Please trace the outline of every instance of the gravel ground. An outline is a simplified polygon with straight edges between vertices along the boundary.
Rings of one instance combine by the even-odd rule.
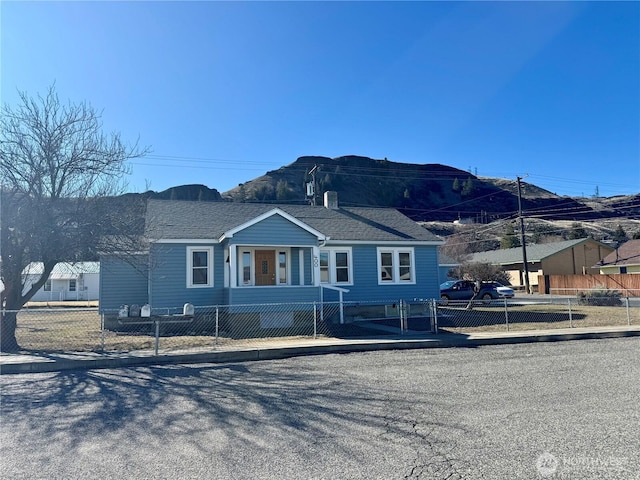
[[[640,339],[616,339],[461,348],[396,351],[301,357],[275,361],[64,372],[48,374],[6,375],[0,378],[0,477],[8,479],[273,479],[425,479],[640,478],[640,405],[640,362],[638,358]]]

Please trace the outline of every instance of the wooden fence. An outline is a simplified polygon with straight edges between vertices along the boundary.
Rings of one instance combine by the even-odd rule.
[[[540,275],[538,287],[541,294],[575,294],[581,291],[585,291],[597,289],[611,289],[620,291],[625,296],[629,296],[640,297],[640,274],[611,274],[607,275],[597,274],[585,274],[581,275]]]

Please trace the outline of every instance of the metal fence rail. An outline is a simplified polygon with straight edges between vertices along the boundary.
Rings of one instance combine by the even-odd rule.
[[[479,301],[471,303],[467,301],[450,302],[446,305],[437,305],[437,324],[439,329],[454,332],[496,332],[583,327],[595,327],[633,325],[640,325],[640,299],[621,298],[615,305],[599,305],[573,297],[550,296],[528,301],[526,297],[511,299],[503,299],[486,302]]]
[[[295,337],[311,340],[322,337],[347,338],[436,334],[440,331],[468,333],[624,325],[640,325],[640,298],[620,298],[618,304],[601,306],[581,302],[578,297],[562,296],[540,296],[535,298],[526,296],[487,302],[449,302],[444,306],[434,299],[391,300],[383,302],[300,303],[222,306],[196,306],[186,316],[183,307],[155,309],[145,313],[135,310],[130,312],[114,311],[99,312],[98,308],[28,308],[17,312],[3,311],[3,315],[17,314],[16,338],[22,349],[45,352],[117,352],[198,350],[252,348],[268,342]]]
[[[419,301],[391,300],[386,302],[347,302],[301,303],[219,306],[194,306],[192,314],[185,315],[183,306],[171,308],[153,309],[146,316],[137,308],[125,311],[117,310],[100,312],[95,308],[31,308],[18,311],[4,311],[2,315],[17,314],[16,337],[20,346],[26,350],[58,352],[89,352],[168,351],[202,349],[217,349],[249,347],[281,338],[351,337],[422,334],[434,332],[432,301]]]

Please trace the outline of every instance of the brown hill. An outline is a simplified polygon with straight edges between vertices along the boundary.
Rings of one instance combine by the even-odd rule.
[[[479,177],[469,172],[438,164],[408,164],[357,156],[347,156],[335,158],[308,156],[299,158],[294,162],[241,185],[222,194],[223,200],[246,202],[303,203],[312,201],[314,197],[306,197],[306,184],[315,180],[315,201],[320,205],[322,192],[330,190],[338,191],[340,204],[347,206],[385,206],[397,208],[417,221],[452,221],[456,219],[468,218],[482,224],[516,215],[518,210],[517,181]],[[592,205],[570,197],[562,197],[529,183],[522,182],[522,208],[538,215],[544,215],[550,219],[573,220],[585,220],[619,215],[618,209],[614,203],[594,209]]]

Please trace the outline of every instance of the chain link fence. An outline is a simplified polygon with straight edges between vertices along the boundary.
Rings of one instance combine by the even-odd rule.
[[[230,306],[196,306],[187,312],[186,306],[147,310],[134,305],[116,310],[99,312],[98,308],[28,308],[18,311],[3,311],[2,315],[17,315],[16,337],[20,346],[26,350],[49,352],[105,352],[164,351],[253,348],[279,339],[288,340],[295,338],[313,339],[321,337],[349,338],[434,333],[434,314],[432,301],[418,301],[392,300],[387,302],[341,302],[234,305]]]
[[[3,311],[3,315],[17,315],[16,339],[24,350],[44,352],[127,352],[150,351],[154,353],[187,350],[213,350],[255,348],[281,340],[329,338],[376,338],[388,336],[421,336],[443,332],[459,333],[492,332],[589,327],[640,325],[640,297],[620,297],[610,305],[600,305],[579,296],[524,296],[490,301],[450,301],[445,305],[431,299],[396,300],[372,302],[301,303],[221,306],[197,306],[187,312],[184,307],[147,310],[133,306],[123,310],[99,312],[98,308],[26,308],[17,312]]]
[[[445,305],[438,304],[436,322],[438,330],[456,333],[509,332],[530,330],[576,328],[581,327],[599,327],[640,325],[640,298],[628,297],[617,297],[617,302],[606,298],[575,296],[542,296],[529,298],[525,296],[511,299],[500,299],[488,301],[450,301]]]

